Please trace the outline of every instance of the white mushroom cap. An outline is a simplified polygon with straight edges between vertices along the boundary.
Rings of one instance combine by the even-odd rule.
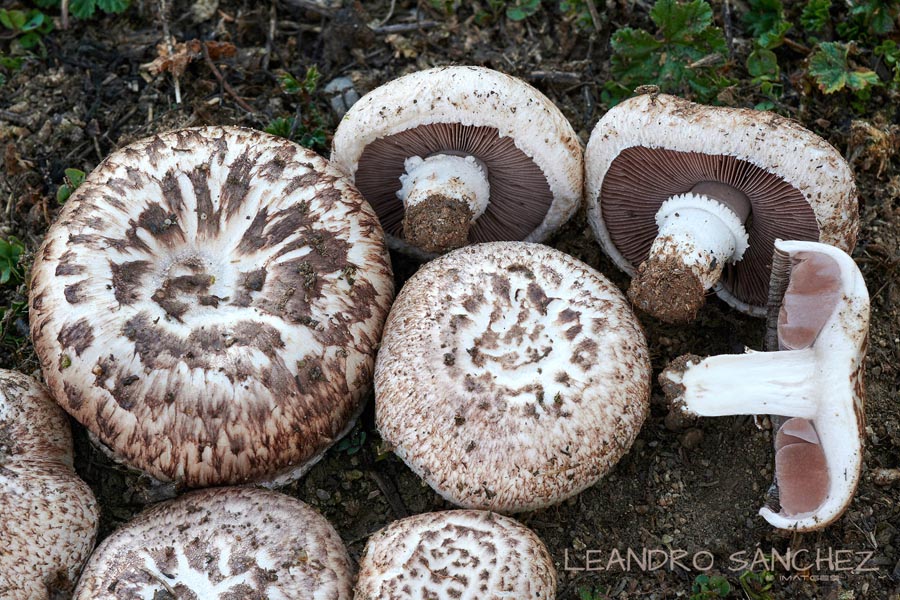
[[[71,433],[66,415],[51,399],[43,386],[31,378],[13,371],[0,370],[0,545],[0,596],[6,600],[41,600],[71,595],[81,568],[93,549],[99,522],[99,509],[91,490],[76,474],[73,468],[73,453]]]
[[[849,505],[858,483],[862,464],[865,429],[863,375],[869,317],[869,297],[862,277],[852,258],[836,247],[812,242],[777,242],[773,279],[783,274],[790,279],[781,301],[773,304],[781,350],[711,357],[701,361],[680,361],[661,373],[661,383],[680,394],[674,401],[678,409],[693,415],[771,414],[789,417],[776,434],[776,478],[781,506],[776,509],[763,507],[759,513],[775,527],[805,531],[823,528],[838,518]]]
[[[833,146],[795,122],[768,112],[698,105],[672,96],[651,94],[632,98],[614,107],[599,121],[592,134],[585,153],[585,199],[590,222],[606,253],[631,276],[646,258],[657,234],[656,212],[671,195],[689,192],[696,183],[719,180],[746,194],[752,206],[750,219],[746,224],[750,246],[739,262],[725,266],[725,273],[714,289],[725,302],[741,311],[760,316],[765,315],[771,256],[775,239],[820,241],[848,251],[854,247],[858,229],[857,195],[851,169]]]
[[[378,214],[393,247],[422,256],[434,256],[407,245],[402,235],[403,203],[395,194],[401,187],[405,159],[416,155],[422,158],[441,153],[475,157],[487,168],[491,200],[468,234],[471,242],[506,240],[541,241],[567,220],[579,206],[583,180],[582,150],[574,130],[557,107],[539,91],[519,79],[483,67],[459,66],[435,68],[406,75],[369,92],[348,111],[334,135],[331,160],[351,177]]]
[[[325,518],[303,502],[276,492],[250,488],[218,488],[190,493],[176,500],[159,504],[142,513],[116,531],[100,544],[86,567],[74,596],[75,600],[97,600],[129,598],[194,598],[208,600],[246,598],[273,600],[347,600],[351,599],[353,576],[349,556],[338,534]]]
[[[393,281],[383,233],[372,210],[347,180],[319,156],[286,140],[252,130],[229,127],[209,127],[170,132],[139,141],[110,155],[70,198],[37,255],[30,292],[31,330],[46,380],[56,400],[122,460],[160,479],[198,486],[251,481],[309,468],[351,425],[371,384],[375,350],[393,293]]]
[[[511,512],[540,508],[559,502],[596,483],[631,446],[648,411],[650,366],[645,338],[638,322],[620,291],[596,271],[571,256],[542,245],[519,242],[496,242],[465,247],[447,254],[422,267],[404,286],[390,313],[376,366],[376,422],[382,436],[407,465],[447,500],[466,507]]]
[[[394,522],[370,537],[361,563],[354,600],[417,600],[426,599],[495,600],[514,598],[518,600],[552,600],[556,598],[556,573],[551,556],[537,535],[515,520],[490,512],[470,510],[457,510],[422,514]]]

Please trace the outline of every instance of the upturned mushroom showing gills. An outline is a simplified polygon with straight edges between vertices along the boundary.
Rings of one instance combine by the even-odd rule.
[[[849,165],[831,145],[795,122],[769,112],[704,106],[670,96],[649,94],[633,98],[612,108],[598,123],[587,145],[585,195],[589,220],[606,253],[633,278],[628,294],[637,307],[666,322],[693,321],[711,288],[728,304],[751,315],[765,316],[773,244],[776,239],[820,241],[848,251],[854,247],[859,224],[856,191]]]
[[[499,600],[504,599],[553,600],[556,596],[556,571],[551,557],[544,544],[533,532],[513,519],[489,512],[470,510],[456,510],[416,515],[393,523],[375,534],[369,539],[362,559],[354,599],[359,600],[417,600],[426,599]]]
[[[328,521],[303,502],[273,491],[248,488],[218,488],[190,493],[176,500],[156,505],[122,526],[101,543],[88,562],[74,595],[75,600],[187,599],[206,600],[260,599],[273,600],[351,600],[353,575],[349,557],[341,539]]]
[[[375,210],[393,246],[423,258],[471,243],[508,240],[541,241],[572,216],[580,202],[583,178],[582,150],[574,131],[559,109],[539,91],[519,79],[483,67],[462,66],[436,68],[403,76],[370,92],[353,105],[341,122],[334,136],[331,160],[348,174]]]
[[[351,426],[371,385],[375,351],[393,294],[393,281],[383,233],[372,210],[343,175],[314,153],[283,139],[243,128],[209,127],[163,133],[119,149],[93,171],[70,199],[37,254],[30,292],[31,330],[43,371],[54,398],[119,459],[160,479],[194,487],[300,476]]]
[[[89,487],[74,472],[72,439],[67,416],[49,396],[43,386],[31,378],[13,371],[0,370],[0,545],[0,598],[7,600],[48,600],[70,596],[82,567],[93,549],[99,522],[98,505]]]
[[[599,273],[575,258],[543,245],[520,242],[494,242],[457,249],[423,266],[405,285],[391,310],[375,368],[376,422],[382,436],[400,458],[444,498],[463,507],[509,512],[532,510],[558,503],[596,483],[630,448],[648,411],[650,367],[644,334],[622,293]]]
[[[788,417],[775,434],[775,477],[780,507],[763,507],[759,513],[775,527],[803,531],[823,528],[839,517],[849,504],[859,481],[865,435],[863,374],[869,315],[869,298],[862,276],[852,259],[842,251],[822,243],[778,241],[773,269],[773,287],[783,291],[783,299],[775,295],[770,322],[776,326],[778,351],[716,356],[701,360],[697,357],[676,359],[660,376],[660,382],[677,410],[693,415],[710,416],[745,414],[769,414]]]

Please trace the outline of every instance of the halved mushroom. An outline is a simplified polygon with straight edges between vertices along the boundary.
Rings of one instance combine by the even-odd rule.
[[[667,322],[691,321],[705,301],[705,292],[712,287],[725,302],[744,312],[760,316],[765,315],[771,258],[775,239],[818,241],[849,251],[855,244],[858,227],[856,189],[849,166],[833,146],[795,122],[767,112],[704,106],[666,95],[642,95],[617,105],[599,121],[587,146],[585,195],[591,224],[606,253],[633,278],[629,296],[638,307]]]
[[[504,240],[541,241],[566,221],[579,206],[583,177],[582,150],[574,131],[559,109],[539,91],[519,79],[483,67],[462,66],[436,68],[407,75],[369,92],[348,111],[335,132],[331,160],[348,174],[376,211],[393,247],[426,257],[471,243]]]
[[[813,242],[777,241],[773,272],[773,289],[781,288],[783,298],[774,295],[770,320],[776,327],[778,351],[717,356],[699,360],[675,360],[660,376],[660,382],[677,409],[692,415],[713,416],[744,414],[770,414],[788,417],[776,434],[775,476],[780,508],[763,507],[759,513],[775,527],[807,531],[824,527],[839,517],[852,500],[860,475],[865,434],[863,373],[868,329],[869,299],[863,278],[850,256],[834,247]]]
[[[457,510],[422,514],[395,522],[370,537],[363,555],[354,600],[384,600],[459,599],[498,600],[502,598],[549,600],[556,598],[556,571],[551,557],[542,541],[530,530],[513,519],[489,512],[470,510]]]
[[[622,293],[600,274],[576,259],[546,246],[521,242],[496,242],[460,248],[425,265],[404,286],[390,313],[376,365],[376,422],[383,437],[408,466],[447,500],[466,507],[512,512],[541,508],[559,502],[596,483],[629,449],[648,411],[650,366],[644,333]]]
[[[113,533],[100,544],[86,567],[75,593],[74,600],[153,599],[206,599],[264,598],[268,600],[285,600],[297,598],[347,600],[351,599],[353,576],[349,557],[340,537],[327,520],[303,502],[277,492],[248,488],[218,488],[190,493],[176,500],[159,504],[142,513]]]
[[[79,572],[93,549],[99,522],[99,509],[91,490],[76,474],[73,468],[73,451],[71,434],[67,417],[37,381],[14,371],[0,370],[0,545],[0,597],[9,600],[41,600],[69,596],[74,588]]]
[[[68,202],[37,255],[30,293],[32,334],[46,380],[56,399],[120,459],[162,480],[200,486],[298,476],[352,425],[371,384],[375,350],[393,293],[393,281],[383,233],[373,211],[348,181],[316,154],[286,140],[252,130],[230,127],[209,127],[170,132],[137,142],[110,155],[86,180]]]

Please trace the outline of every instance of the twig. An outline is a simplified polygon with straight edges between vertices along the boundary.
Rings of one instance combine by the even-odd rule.
[[[396,5],[396,0],[391,0],[389,10],[387,15],[384,19],[380,21],[376,27],[380,27],[384,25],[389,22],[393,15]]]
[[[588,9],[595,31],[599,32],[601,25],[601,19],[594,0],[587,0],[587,5]]]
[[[167,47],[168,52],[170,57],[175,55],[173,40],[170,33],[168,22],[168,13],[167,0],[160,0],[160,18],[162,22],[163,32]],[[181,103],[180,81],[173,71],[172,75],[174,83],[175,99],[177,105]]]
[[[6,110],[0,109],[0,120],[4,120],[17,125],[22,126],[27,126],[28,122],[24,117],[16,113]]]
[[[434,21],[422,21],[415,23],[407,23],[382,26],[372,28],[372,31],[377,34],[403,33],[406,32],[435,27],[438,23]]]
[[[265,53],[263,58],[262,69],[267,72],[269,68],[271,53],[273,49],[276,27],[277,16],[276,11],[276,2],[273,0],[270,6],[269,17],[269,28],[267,34]]]
[[[69,13],[68,8],[69,0],[62,0],[61,5],[61,21],[62,29],[64,30],[68,29],[68,21]]]
[[[528,80],[539,81],[546,81],[559,84],[580,85],[581,81],[580,76],[576,73],[557,71],[536,70],[531,72],[528,76]]]
[[[732,6],[731,5],[731,0],[725,0],[723,7],[723,17],[724,31],[729,57],[733,57],[734,55],[733,39],[734,35]]]
[[[235,101],[242,109],[252,114],[255,112],[253,108],[243,100],[225,79],[210,57],[208,49],[205,43],[201,43],[201,47],[203,52],[204,59],[216,78],[225,90]]]
[[[808,56],[812,51],[810,48],[789,38],[785,37],[783,41],[785,45],[794,50],[806,56]]]
[[[396,519],[406,518],[409,514],[396,488],[391,481],[384,477],[377,471],[373,469],[368,472],[381,492],[385,497]]]
[[[323,6],[314,0],[285,0],[287,4],[303,9],[318,13],[319,15],[331,17],[335,11],[333,9]]]

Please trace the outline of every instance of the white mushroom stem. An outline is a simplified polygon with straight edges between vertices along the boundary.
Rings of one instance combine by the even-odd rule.
[[[475,157],[438,154],[423,159],[417,156],[408,158],[405,162],[406,173],[400,177],[402,186],[396,195],[403,201],[405,209],[404,236],[409,243],[430,252],[443,252],[466,244],[470,227],[484,212],[489,203],[490,193],[487,170]]]
[[[771,414],[809,419],[816,417],[821,394],[816,383],[817,361],[815,351],[811,348],[802,350],[791,350],[772,352],[749,352],[742,355],[721,355],[708,358],[683,373],[669,372],[664,375],[674,382],[684,386],[685,392],[680,398],[682,410],[698,416],[757,415]]]
[[[738,191],[722,184],[703,182],[687,193],[673,196],[661,205],[655,218],[659,230],[646,261],[641,265],[629,291],[629,296],[642,309],[665,321],[676,322],[692,320],[703,301],[703,293],[718,282],[726,264],[740,261],[748,247],[749,237],[743,224],[749,213],[749,200]]]

